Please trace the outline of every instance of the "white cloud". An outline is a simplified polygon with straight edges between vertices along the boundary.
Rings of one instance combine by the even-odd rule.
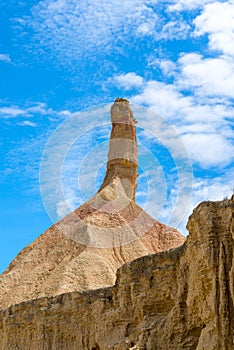
[[[70,211],[71,213],[71,209],[70,206],[67,201],[68,200],[63,200],[65,201],[59,201],[56,206],[57,208],[56,212],[58,216],[58,218],[62,218],[66,216]]]
[[[51,109],[48,109],[47,105],[45,104],[47,103],[36,103],[35,105],[28,107],[27,106],[27,111],[32,112],[30,113],[45,114],[49,114],[47,113],[51,111]]]
[[[130,72],[130,73],[119,75],[114,76],[114,77],[112,80],[112,82],[117,84],[117,86],[126,90],[129,90],[133,88],[138,88],[142,86],[143,84],[143,78],[135,73],[134,72]]]
[[[172,5],[169,5],[168,8],[169,11],[175,11],[188,10],[192,10],[203,7],[206,4],[213,2],[213,0],[172,0]]]
[[[181,84],[168,84],[156,81],[151,81],[145,82],[142,88],[142,92],[134,96],[131,100],[134,103],[143,104],[148,106],[164,118],[173,123],[181,137],[194,163],[199,165],[203,168],[227,166],[233,160],[234,149],[231,140],[233,133],[228,119],[234,117],[234,109],[230,106],[228,106],[227,101],[220,101],[213,98],[210,101],[207,95],[207,89],[205,89],[196,96],[196,90],[189,90],[194,92],[188,97],[181,92],[186,86],[187,82],[182,75],[179,80]],[[155,123],[152,119],[150,123]]]
[[[35,127],[38,125],[36,123],[28,120],[26,120],[20,123],[18,123],[18,125],[23,126],[28,126]]]
[[[157,57],[155,58],[154,56],[150,56],[148,59],[148,67],[150,67],[150,69],[160,69],[163,74],[164,75],[168,77],[172,77],[176,75],[177,68],[177,64],[174,62],[170,60],[165,59],[161,59]]]
[[[199,165],[204,168],[209,168],[214,166],[221,167],[230,164],[233,158],[234,152],[234,147],[229,140],[225,139],[224,136],[214,133],[214,134],[205,132],[207,133],[187,133],[181,137],[190,155],[192,160]]]
[[[177,119],[182,117],[181,112],[183,110],[191,105],[191,98],[183,96],[176,88],[173,84],[167,84],[160,82],[151,80],[145,83],[144,87],[143,92],[139,94],[132,98],[132,102],[139,104],[148,105],[156,112],[164,117],[168,119]]]
[[[66,117],[70,117],[73,113],[67,110],[63,110],[59,112],[60,115]]]
[[[48,117],[61,118],[63,119],[68,117],[72,115],[72,112],[65,110],[60,111],[56,111],[51,108],[48,107],[46,103],[38,102],[37,103],[33,103],[24,105],[23,108],[14,105],[10,106],[6,106],[0,107],[0,118],[4,119],[28,117],[29,118],[37,116]],[[20,124],[25,126],[27,122],[28,123],[27,125],[35,126],[32,122],[26,121]]]
[[[136,33],[139,34],[145,35],[152,34],[153,26],[146,22],[147,23],[143,23],[137,28]]]
[[[203,58],[200,54],[191,53],[182,55],[179,61],[181,72],[180,80],[180,84],[184,87],[195,88],[200,88],[195,92],[205,96],[222,96],[230,98],[233,98],[234,84],[234,61],[228,57],[224,56],[213,58]]]
[[[15,118],[19,116],[26,115],[27,113],[27,111],[18,107],[10,106],[12,107],[4,107],[0,108],[0,117],[3,118]]]
[[[188,32],[190,31],[190,25],[181,19],[180,21],[171,21],[164,25],[161,31],[155,35],[159,39],[173,40],[174,38],[175,40],[184,39],[188,36]]]
[[[201,15],[197,16],[194,21],[195,27],[195,35],[198,36],[208,34],[209,41],[209,45],[212,50],[219,50],[225,54],[230,55],[234,55],[234,2],[231,0],[224,2],[219,2],[217,1],[206,5]]]
[[[139,9],[138,14],[136,14],[136,28],[135,33],[136,35],[145,36],[154,35],[159,18],[157,13],[150,7],[146,6],[153,2],[154,1],[143,1],[146,3],[141,7]],[[133,24],[129,22],[130,26]]]
[[[45,47],[50,47],[53,54],[60,55],[60,63],[70,61],[83,61],[88,55],[90,59],[95,58],[98,53],[110,52],[112,50],[122,50],[127,47],[126,43],[131,43],[133,39],[137,36],[151,33],[157,20],[157,16],[150,5],[155,0],[132,0],[123,2],[112,0],[97,0],[94,2],[90,0],[79,1],[73,0],[42,0],[35,5],[32,9],[32,17],[27,24],[31,26],[36,33],[36,38],[40,40],[40,48]]]
[[[214,177],[211,179],[204,179],[198,178],[194,184],[192,198],[190,208],[181,226],[182,227],[187,225],[188,217],[196,206],[203,201],[218,201],[222,200],[227,197],[230,198],[233,193],[234,184],[233,179],[232,173],[234,172],[232,168],[228,173],[224,174],[220,177]]]
[[[216,125],[215,121],[214,123],[210,120],[204,120],[204,115],[206,114],[202,114],[203,119],[199,120],[199,117],[198,119],[192,118],[193,122],[188,124],[184,123],[184,125],[177,126],[177,129],[182,136],[188,134],[207,134],[207,132],[211,133],[211,134],[216,132]],[[224,126],[222,130],[220,130],[220,134],[226,135],[226,136],[231,138],[231,128],[229,131],[229,126],[227,125],[228,126]],[[220,115],[217,116],[217,117],[217,122],[219,128],[221,120]]]
[[[220,176],[215,176],[211,178],[207,179],[199,178],[194,179],[193,190],[191,200],[183,219],[177,228],[179,231],[186,235],[189,234],[185,228],[188,221],[188,217],[192,214],[193,209],[200,203],[203,201],[216,201],[224,199],[226,197],[230,198],[233,193],[234,184],[232,175],[233,169],[228,170],[230,171]],[[170,198],[167,202],[161,216],[161,220],[166,223],[167,223],[171,212],[176,200],[176,190],[172,188]],[[181,219],[183,216],[181,212]],[[177,213],[180,214],[180,212]]]
[[[10,63],[11,61],[11,59],[9,55],[7,54],[0,54],[0,61],[7,62],[5,63]]]
[[[197,179],[196,183],[194,184],[193,199],[193,207],[202,201],[207,200],[217,201],[215,200],[221,200],[225,197],[230,197],[233,193],[233,188],[234,184],[232,176],[231,177],[233,168],[232,170],[231,168],[230,173],[228,173],[222,177],[213,178],[209,180],[203,179]]]

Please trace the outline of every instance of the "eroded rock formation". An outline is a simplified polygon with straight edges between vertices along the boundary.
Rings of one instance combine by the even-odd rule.
[[[140,258],[123,266],[118,270],[116,284],[112,287],[92,291],[67,293],[56,297],[47,297],[21,303],[0,312],[0,328],[1,350],[31,349],[36,350],[58,350],[62,349],[77,350],[181,350],[189,349],[204,350],[230,350],[234,348],[234,311],[233,307],[234,257],[233,251],[234,225],[233,215],[234,197],[220,202],[203,202],[195,209],[188,222],[189,235],[187,241],[180,247]]]
[[[100,190],[101,190],[109,184],[116,178],[120,179],[128,197],[135,200],[135,194],[137,185],[138,169],[136,127],[135,128],[136,121],[130,108],[129,103],[126,99],[118,98],[115,102],[111,109],[111,116],[112,128],[110,140],[106,175]]]
[[[22,250],[0,277],[0,310],[14,304],[45,296],[54,296],[65,292],[80,291],[110,286],[114,284],[117,270],[123,264],[145,255],[181,245],[185,239],[179,232],[153,219],[135,203],[135,194],[137,182],[137,149],[135,120],[128,101],[124,99],[117,99],[111,109],[112,128],[109,151],[106,177],[100,189],[96,195],[79,208],[54,225],[27,247]]]

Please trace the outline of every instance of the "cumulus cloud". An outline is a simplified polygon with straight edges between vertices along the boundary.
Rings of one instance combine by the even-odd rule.
[[[201,14],[194,19],[195,29],[195,35],[200,36],[208,33],[209,45],[212,50],[218,50],[225,54],[229,55],[233,55],[234,53],[234,4],[232,0],[224,2],[220,2],[216,1],[206,5],[203,10]]]
[[[188,133],[182,136],[182,139],[190,155],[192,160],[197,163],[203,168],[209,168],[214,166],[218,167],[222,167],[228,165],[232,161],[234,153],[234,147],[231,142],[222,135],[215,133],[209,133]]]
[[[138,88],[142,86],[143,84],[143,78],[135,73],[133,72],[132,72],[125,74],[117,75],[112,79],[113,83],[116,83],[118,87],[122,88],[126,90],[129,90],[133,88]]]
[[[141,92],[132,97],[131,101],[135,103],[147,105],[157,113],[174,124],[184,143],[194,163],[197,164],[203,168],[227,166],[233,160],[234,149],[231,140],[233,133],[230,122],[228,120],[234,117],[234,109],[223,102],[212,99],[210,101],[206,95],[206,91],[203,91],[203,95],[196,96],[196,94],[185,96],[182,92],[186,85],[182,85],[183,77],[180,80],[180,85],[175,84],[168,84],[157,81],[149,81],[145,82]],[[155,123],[152,119],[150,123]]]
[[[145,83],[142,93],[136,95],[132,98],[132,102],[149,106],[156,112],[164,117],[168,119],[179,119],[182,117],[181,112],[184,109],[189,107],[191,103],[191,98],[182,95],[176,88],[173,84],[168,84],[153,80]]]
[[[181,83],[184,87],[191,88],[199,88],[196,92],[206,96],[221,96],[232,98],[234,89],[234,61],[228,57],[223,56],[219,57],[211,58],[203,58],[202,55],[194,53],[191,53],[182,55],[179,61],[181,72]]]

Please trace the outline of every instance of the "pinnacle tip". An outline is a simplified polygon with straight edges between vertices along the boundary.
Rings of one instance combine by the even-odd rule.
[[[114,103],[119,102],[125,102],[129,103],[129,101],[127,99],[123,98],[116,98],[114,102]]]

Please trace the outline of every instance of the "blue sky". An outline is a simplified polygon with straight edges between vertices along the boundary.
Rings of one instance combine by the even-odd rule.
[[[8,0],[0,3],[0,36],[0,127],[1,161],[0,165],[1,211],[0,225],[1,233],[0,260],[0,271],[4,270],[17,253],[51,225],[51,219],[55,221],[80,204],[96,191],[104,173],[110,126],[107,107],[117,97],[127,97],[133,105],[139,105],[145,108],[136,112],[138,121],[138,135],[140,146],[140,170],[138,200],[150,213],[164,222],[169,222],[176,205],[177,209],[178,228],[185,233],[185,223],[194,206],[205,199],[217,200],[231,195],[233,187],[233,138],[234,44],[234,1],[184,0],[130,0],[124,3],[119,1],[63,0],[20,1]],[[50,186],[60,177],[64,199],[57,198]],[[62,169],[56,168],[57,157],[67,146]],[[43,157],[49,148],[52,161],[49,165]],[[40,175],[48,164],[50,171],[43,180]],[[158,120],[165,121],[167,128],[167,134],[162,129]],[[170,139],[168,130],[178,138]],[[69,140],[71,134],[74,139],[70,146]],[[86,158],[91,167],[84,166]],[[49,140],[56,140],[52,147]],[[87,112],[80,112],[87,108],[92,108]],[[179,188],[184,189],[179,196]],[[152,112],[146,113],[148,107]]]

